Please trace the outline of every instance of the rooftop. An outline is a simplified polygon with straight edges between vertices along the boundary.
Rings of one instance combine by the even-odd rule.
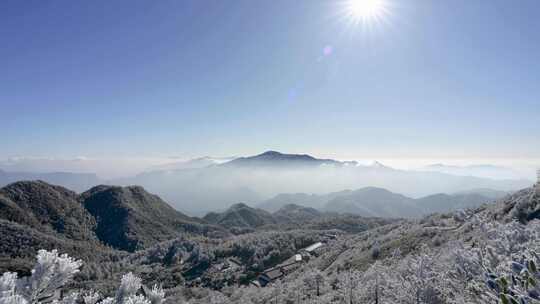
[[[323,245],[321,242],[316,242],[318,243],[315,243],[305,248],[304,250],[308,252],[311,252],[315,250]]]
[[[283,276],[283,272],[279,269],[274,269],[269,271],[268,271],[264,273],[270,280],[274,280],[282,276]]]

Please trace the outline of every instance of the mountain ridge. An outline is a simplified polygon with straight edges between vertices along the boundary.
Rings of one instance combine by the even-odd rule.
[[[86,241],[108,245],[116,249],[128,251],[134,251],[165,240],[188,234],[205,235],[213,233],[226,233],[223,229],[209,225],[200,219],[190,217],[174,209],[156,195],[151,194],[139,186],[124,187],[101,185],[91,188],[80,195],[68,189],[41,181],[20,181],[0,188],[0,219],[20,224],[35,230],[45,232],[57,237],[75,241]]]
[[[237,227],[240,228],[257,228],[261,226],[277,223],[270,213],[261,209],[253,208],[243,203],[237,203],[232,205],[222,213],[211,212],[202,218],[211,223],[220,225],[229,228]]]
[[[0,212],[1,218],[19,223],[30,227],[34,229],[42,230],[64,235],[69,238],[76,240],[92,240],[96,242],[97,238],[89,232],[95,228],[96,222],[88,213],[80,203],[78,195],[74,192],[60,186],[51,185],[42,181],[31,182],[27,181],[22,181],[10,184],[0,189]]]
[[[325,211],[341,213],[350,213],[364,216],[379,217],[388,217],[392,218],[407,217],[412,218],[432,213],[442,213],[465,208],[474,208],[486,203],[492,202],[503,197],[504,192],[491,192],[491,194],[500,196],[495,197],[473,192],[469,192],[450,194],[438,193],[418,198],[413,198],[378,187],[365,187],[354,190],[346,190],[319,195],[315,194],[295,193],[291,194],[283,193],[276,196],[257,205],[259,208],[273,212],[285,205],[292,204],[297,204],[308,207],[314,208],[320,211]],[[486,192],[485,188],[481,191]]]

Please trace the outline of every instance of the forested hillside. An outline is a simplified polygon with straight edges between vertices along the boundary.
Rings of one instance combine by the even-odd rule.
[[[132,251],[145,248],[151,245],[180,236],[193,235],[210,235],[221,236],[229,234],[226,230],[220,227],[209,225],[199,219],[189,217],[175,210],[156,196],[148,193],[140,187],[122,187],[98,186],[80,195],[63,187],[48,184],[41,181],[27,181],[14,183],[0,189],[0,243],[2,247],[0,254],[0,270],[15,270],[28,272],[38,249],[57,249],[66,253],[73,254],[88,261],[99,261],[111,255],[122,255],[122,251]]]
[[[8,219],[1,220],[2,235],[3,271],[15,271],[28,276],[34,255],[39,248],[59,250],[81,260],[81,266],[65,290],[95,289],[100,291],[100,298],[112,295],[123,274],[129,272],[145,286],[161,286],[169,303],[456,303],[514,303],[536,303],[540,298],[538,291],[540,239],[540,187],[524,189],[492,205],[446,214],[435,214],[416,220],[397,220],[387,221],[318,213],[311,209],[293,205],[289,205],[274,213],[262,213],[271,225],[252,226],[238,234],[234,226],[220,226],[218,221],[203,233],[184,232],[160,242],[157,237],[167,238],[168,229],[162,236],[154,236],[156,241],[133,253],[107,247],[96,232],[87,240],[76,240],[63,231],[54,230],[52,211],[58,206],[77,214],[85,214],[86,204],[95,204],[87,199],[99,194],[114,197],[110,204],[128,209],[136,223],[159,213],[171,211],[159,199],[138,188],[105,187],[94,189],[80,197],[64,189],[41,183],[21,183],[3,189],[3,211],[19,205],[30,213],[49,209],[40,229],[34,228],[35,221],[17,223]],[[212,215],[211,219],[233,218],[245,224],[245,213],[260,212],[246,205],[236,205],[226,213]],[[160,225],[177,221],[208,225],[204,221],[170,213],[158,215],[164,218]],[[52,197],[65,199],[64,205],[31,204],[30,196],[39,200]],[[97,212],[88,210],[88,226],[91,232],[99,221],[91,219]],[[24,194],[29,189],[39,189],[39,196]],[[342,229],[347,222],[357,229]],[[220,232],[219,236],[206,232],[213,229]],[[158,225],[152,233],[160,233],[162,228]],[[238,212],[232,217],[228,215],[231,211]]]

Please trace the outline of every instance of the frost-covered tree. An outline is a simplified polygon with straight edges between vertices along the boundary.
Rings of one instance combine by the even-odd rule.
[[[423,246],[419,253],[402,258],[395,266],[386,267],[386,270],[381,269],[377,272],[384,275],[387,292],[385,292],[385,299],[391,299],[393,303],[424,304],[439,303],[439,299],[444,296],[444,265],[439,263],[440,259],[439,253],[431,250],[427,246]]]
[[[305,288],[309,293],[310,291],[309,297],[313,292],[318,298],[321,294],[321,289],[322,289],[325,282],[324,276],[323,275],[318,269],[314,269],[314,270],[307,271],[305,275],[304,276],[304,284],[306,288]]]
[[[127,273],[122,277],[120,285],[114,297],[108,297],[96,302],[95,299],[99,299],[100,295],[96,293],[83,299],[85,304],[161,304],[165,299],[165,294],[161,287],[154,285],[153,288],[149,289],[145,287],[141,284],[141,279],[131,273]],[[136,294],[142,289],[143,294]],[[87,298],[91,301],[86,302]]]
[[[358,288],[362,278],[362,273],[355,270],[350,269],[342,273],[341,277],[339,278],[339,282],[337,291],[339,294],[339,296],[344,303],[351,304],[358,303]]]
[[[479,220],[480,231],[478,245],[473,248],[459,249],[457,253],[468,265],[467,269],[472,273],[476,282],[483,283],[477,285],[475,292],[480,298],[486,302],[498,299],[501,303],[540,303],[540,287],[539,283],[540,277],[537,266],[540,262],[540,223],[536,220],[525,225],[515,222],[504,224]]]
[[[371,303],[378,304],[383,303],[382,299],[384,298],[385,291],[388,287],[387,274],[392,271],[390,267],[386,267],[379,261],[377,261],[368,268],[362,275],[362,280],[357,292],[360,303]]]
[[[0,304],[40,304],[44,303],[63,304],[73,304],[77,303],[92,304],[162,304],[164,300],[164,291],[156,285],[151,289],[144,288],[144,294],[137,294],[142,288],[141,279],[130,273],[123,276],[121,283],[114,297],[103,298],[98,292],[92,291],[80,293],[73,292],[61,297],[60,292],[72,279],[82,265],[81,261],[73,259],[65,254],[59,255],[56,250],[49,251],[40,250],[37,255],[37,261],[29,277],[18,278],[16,273],[6,272],[0,278]]]
[[[64,254],[60,256],[56,250],[51,251],[41,250],[37,253],[37,263],[31,272],[31,276],[22,278],[18,278],[16,273],[4,273],[0,280],[0,303],[5,304],[18,304],[33,303],[50,302],[60,288],[70,281],[79,270],[82,263],[69,257]]]

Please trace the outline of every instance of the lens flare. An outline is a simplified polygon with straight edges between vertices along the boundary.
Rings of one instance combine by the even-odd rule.
[[[389,14],[389,5],[388,0],[347,0],[343,2],[343,15],[351,24],[356,25],[372,26],[378,23],[385,21],[385,19]]]

